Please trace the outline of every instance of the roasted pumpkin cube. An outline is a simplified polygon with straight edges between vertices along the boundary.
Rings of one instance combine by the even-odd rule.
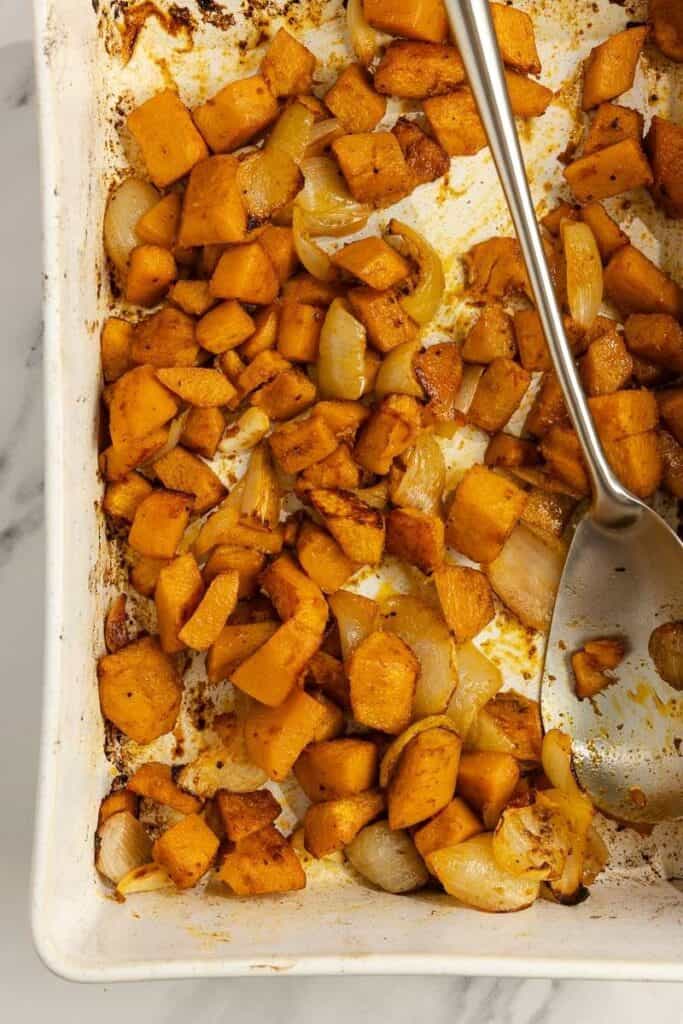
[[[269,790],[263,789],[252,792],[244,793],[234,793],[219,789],[215,797],[217,808],[222,821],[227,839],[231,842],[237,843],[273,823],[281,813],[281,806]]]
[[[331,147],[351,193],[358,202],[376,205],[388,205],[408,194],[412,188],[412,179],[400,146],[395,136],[390,132],[368,132],[342,136],[333,142]]]
[[[490,441],[484,457],[485,464],[490,467],[498,467],[510,468],[535,465],[539,460],[537,449],[535,443],[504,433],[497,433]]]
[[[564,176],[578,202],[584,204],[618,195],[639,187],[652,185],[654,180],[650,166],[638,141],[630,138],[575,160],[564,169]]]
[[[324,714],[321,704],[297,686],[279,707],[253,706],[245,720],[245,737],[249,759],[272,779],[282,781],[288,776],[295,762],[303,750],[312,740]]]
[[[310,744],[302,753],[294,765],[294,775],[309,799],[315,802],[325,801],[358,794],[368,790],[375,785],[378,771],[378,748],[374,743],[356,738],[344,738]]]
[[[104,512],[117,519],[122,519],[132,522],[136,511],[141,503],[152,491],[152,486],[144,477],[137,473],[130,473],[120,481],[109,483],[106,488],[103,503]]]
[[[571,427],[559,423],[551,427],[542,439],[540,446],[541,452],[547,463],[547,467],[552,474],[556,476],[575,491],[579,495],[587,495],[590,491],[590,484],[580,444],[577,435]]]
[[[288,892],[303,889],[306,884],[306,875],[296,854],[291,845],[274,826],[268,825],[238,841],[234,848],[227,853],[218,871],[218,878],[227,884],[238,896],[249,896]]]
[[[618,225],[609,215],[600,203],[591,203],[581,209],[581,220],[589,226],[595,238],[603,263],[607,263],[618,249],[629,244],[628,236],[620,229]]]
[[[261,580],[262,588],[270,598],[278,614],[283,621],[293,618],[322,634],[327,620],[327,605],[320,589],[315,582],[298,567],[291,555],[285,554],[269,565]]]
[[[214,577],[196,608],[178,634],[181,642],[194,650],[206,650],[216,642],[229,617],[236,607],[238,595],[239,577],[237,571],[229,570]]]
[[[267,349],[257,354],[237,377],[237,384],[242,394],[248,394],[274,378],[279,374],[291,367],[291,363],[278,352],[271,349]]]
[[[192,510],[197,514],[202,514],[217,504],[225,497],[226,489],[212,469],[202,460],[179,446],[177,446],[153,463],[155,473],[167,489],[193,496]]]
[[[190,409],[183,425],[180,442],[184,447],[196,452],[205,458],[210,459],[214,456],[225,429],[225,418],[220,409],[214,407],[208,408],[195,407]]]
[[[504,298],[512,294],[529,294],[530,288],[527,274],[518,241],[510,237],[493,237],[475,245],[465,254],[464,259],[469,288],[468,293],[473,302],[486,303]]]
[[[592,50],[585,64],[582,104],[582,110],[587,111],[601,103],[612,99],[629,90],[633,85],[637,64],[648,33],[646,25],[627,29],[610,37]]]
[[[368,824],[385,809],[385,797],[380,791],[371,790],[367,792],[314,804],[308,808],[304,820],[304,841],[306,850],[317,858],[324,857],[347,846],[364,826]]]
[[[397,734],[407,727],[411,719],[413,698],[420,665],[408,645],[395,634],[376,631],[371,633],[357,645],[351,655],[348,668],[351,704],[354,718],[364,725],[392,734]]]
[[[160,559],[137,555],[130,571],[130,583],[136,591],[147,597],[153,597],[159,574],[162,568],[170,563],[170,559]]]
[[[445,564],[434,573],[434,580],[443,616],[457,643],[463,643],[473,638],[493,619],[495,612],[492,590],[487,577],[480,571],[467,567],[454,564]]]
[[[543,437],[555,425],[567,422],[568,416],[561,387],[557,378],[553,371],[547,371],[543,376],[542,381],[526,419],[524,428],[526,432],[538,437]]]
[[[308,662],[321,645],[322,636],[294,618],[281,625],[273,635],[256,651],[244,660],[230,677],[233,684],[263,704],[274,707],[282,704],[292,690]]]
[[[140,766],[128,780],[127,788],[133,793],[170,807],[182,814],[195,814],[201,810],[202,804],[200,800],[179,788],[173,780],[171,766],[157,762],[148,762]]]
[[[315,386],[306,374],[296,369],[288,369],[279,373],[250,397],[253,405],[263,410],[271,420],[277,421],[289,419],[308,408],[315,400],[316,394]]]
[[[311,89],[316,63],[315,55],[285,29],[281,27],[271,41],[261,64],[261,73],[272,93],[276,97],[297,95],[309,93]]]
[[[244,239],[247,228],[247,216],[237,178],[239,162],[234,156],[221,155],[210,157],[196,165],[191,172],[184,196],[178,245],[189,247],[240,242]]]
[[[209,155],[205,143],[194,124],[187,109],[173,90],[167,89],[154,96],[133,111],[127,119],[127,126],[140,148],[151,179],[159,187],[164,188],[186,175],[196,163]]]
[[[511,754],[494,752],[468,752],[461,755],[457,781],[457,793],[461,796],[480,814],[486,829],[494,828],[503,810],[515,791],[520,775],[519,767],[516,760]]]
[[[407,261],[394,249],[379,237],[368,237],[345,246],[334,255],[333,262],[342,269],[355,276],[370,288],[380,291],[391,288],[410,274],[410,267]]]
[[[683,448],[673,436],[667,431],[661,430],[658,435],[659,450],[662,459],[663,469],[662,485],[670,494],[679,499],[683,499]]]
[[[510,102],[514,115],[520,118],[527,119],[539,117],[544,113],[552,101],[554,96],[552,90],[525,76],[512,71],[506,71],[505,76]]]
[[[280,311],[278,304],[273,304],[259,310],[254,316],[253,320],[255,329],[252,335],[241,345],[240,354],[243,359],[250,361],[262,352],[275,347],[277,339]]]
[[[123,812],[127,812],[135,817],[138,817],[138,798],[136,794],[125,788],[113,792],[103,799],[100,805],[98,816],[98,827],[104,823],[107,819],[117,813]]]
[[[542,727],[539,703],[512,690],[496,694],[478,713],[467,735],[466,748],[481,751],[509,753],[519,760],[528,763],[541,761]]]
[[[418,333],[418,326],[404,311],[397,293],[391,290],[379,291],[369,288],[353,288],[347,295],[353,312],[366,328],[368,341],[380,352],[387,352],[401,344],[416,340]]]
[[[657,399],[659,412],[663,422],[679,443],[683,445],[683,388],[672,388],[658,392]]]
[[[147,744],[173,729],[180,707],[182,692],[182,683],[173,663],[161,649],[155,638],[146,637],[131,644],[116,653],[106,655],[98,661],[99,696],[103,716],[110,721],[126,735],[139,744]]]
[[[646,142],[646,147],[651,163],[654,179],[652,190],[655,201],[669,217],[678,219],[683,218],[683,186],[681,182],[680,169],[683,158],[683,126],[655,115],[652,120]]]
[[[352,442],[359,427],[369,417],[369,410],[359,402],[340,400],[318,401],[313,410],[313,415],[323,418],[340,442]]]
[[[489,365],[480,379],[468,411],[468,419],[478,427],[491,433],[502,429],[519,405],[531,381],[531,374],[511,359],[504,357],[497,357]]]
[[[115,381],[121,377],[130,367],[131,360],[130,353],[134,332],[134,326],[127,321],[116,317],[109,317],[104,323],[101,334],[101,365],[104,378],[107,383]]]
[[[200,351],[195,338],[194,320],[180,310],[168,306],[141,321],[136,325],[131,346],[131,360],[136,363],[152,365],[157,368],[185,366],[192,366],[196,361]]]
[[[248,142],[272,123],[278,115],[279,109],[277,101],[261,74],[246,78],[240,79],[225,86],[213,97],[193,110],[192,115],[197,126],[211,149],[216,153],[224,153],[234,150]]]
[[[206,663],[208,682],[215,683],[227,678],[233,669],[259,650],[273,635],[279,627],[278,622],[266,620],[225,626],[208,652]]]
[[[219,371],[203,367],[181,367],[179,368],[163,368],[157,371],[157,377],[166,387],[190,405],[205,408],[228,405],[235,397],[236,390],[224,374]]]
[[[615,331],[610,331],[593,341],[579,363],[582,383],[587,393],[592,396],[607,394],[620,390],[628,383],[632,375],[633,363],[622,337]]]
[[[485,307],[466,335],[462,348],[462,358],[467,362],[487,364],[500,357],[513,358],[516,350],[511,318],[500,304],[495,303]]]
[[[375,89],[382,94],[408,99],[421,99],[450,92],[465,81],[465,70],[457,47],[426,42],[413,42],[394,40],[386,49],[375,72],[374,81]]]
[[[125,439],[122,443],[110,446],[102,452],[99,458],[100,469],[105,479],[109,481],[118,481],[123,479],[133,470],[144,463],[167,444],[170,431],[166,428],[159,428],[140,438]]]
[[[209,311],[199,320],[196,330],[196,339],[203,348],[215,354],[219,354],[234,349],[255,333],[255,322],[238,301],[233,299],[222,303]]]
[[[391,34],[429,42],[442,43],[448,35],[448,21],[442,0],[363,0],[363,10],[366,19],[371,26]]]
[[[679,319],[683,314],[683,292],[671,278],[633,246],[628,245],[619,249],[611,259],[605,271],[604,282],[606,294],[623,315],[634,313],[666,313]]]
[[[188,279],[176,281],[169,293],[169,300],[173,302],[186,314],[200,317],[210,309],[217,301],[210,293],[208,281]]]
[[[191,814],[179,821],[159,837],[154,844],[153,851],[154,860],[165,868],[179,890],[193,887],[210,868],[218,851],[219,839],[199,814]]]
[[[326,282],[318,280],[308,273],[304,272],[287,281],[283,290],[283,298],[287,300],[298,301],[312,305],[327,306],[336,298],[342,294],[340,286],[337,282]]]
[[[243,599],[251,597],[255,594],[258,588],[257,582],[264,565],[264,556],[256,551],[229,545],[218,545],[213,550],[203,570],[203,576],[206,584],[220,574],[235,571],[238,575],[238,598]]]
[[[587,155],[628,138],[641,142],[643,133],[643,116],[637,110],[606,102],[601,104],[596,111],[592,122],[583,144],[583,155]]]
[[[290,473],[297,473],[332,453],[336,448],[338,443],[327,424],[322,418],[310,416],[306,419],[278,426],[269,437],[270,449],[284,471]]]
[[[300,529],[297,539],[297,555],[303,568],[324,593],[333,593],[346,583],[357,567],[344,553],[337,542],[326,532],[307,520]]]
[[[317,359],[320,334],[324,319],[324,312],[318,307],[296,302],[285,302],[281,306],[277,339],[277,349],[283,357],[294,362],[313,362]]]
[[[423,412],[424,422],[449,422],[455,420],[458,414],[456,403],[462,379],[463,370],[462,359],[458,346],[453,343],[438,343],[415,355],[413,362],[413,371],[429,400]]]
[[[142,242],[167,248],[172,249],[176,241],[182,205],[182,196],[176,192],[171,192],[161,198],[161,199],[139,219],[135,227],[135,233]]]
[[[446,542],[474,561],[486,563],[496,558],[520,517],[526,502],[526,493],[510,481],[481,465],[475,465],[466,472],[459,484],[449,511],[446,526]]]
[[[654,429],[657,425],[659,417],[656,398],[652,393],[644,389],[628,391],[618,391],[608,395],[599,396],[589,399],[589,404],[596,428],[603,441],[615,440]]]
[[[420,423],[420,407],[413,397],[405,395],[389,395],[375,408],[367,422],[362,429],[354,451],[354,457],[361,467],[379,475],[386,475],[389,471],[394,458],[399,455],[414,443]]]
[[[654,430],[604,442],[605,453],[609,462],[622,483],[637,496],[643,498],[650,498],[661,484],[664,470],[657,434]]]
[[[533,23],[528,14],[500,3],[490,3],[490,8],[497,40],[504,63],[520,71],[538,75],[542,69],[536,47]]]
[[[683,373],[683,330],[677,320],[667,314],[634,314],[629,316],[625,324],[625,340],[631,353],[676,373]]]
[[[527,370],[532,372],[552,369],[552,362],[538,312],[534,309],[524,309],[515,311],[513,318],[515,337],[522,366]],[[583,332],[566,316],[564,322],[565,331],[573,351],[578,354],[582,347]]]
[[[416,122],[406,117],[401,117],[392,128],[392,133],[396,136],[411,174],[416,185],[424,184],[435,180],[446,174],[450,166],[449,157],[439,143],[428,135]]]
[[[308,493],[308,498],[313,506],[323,519],[326,526],[348,559],[357,565],[377,564],[381,561],[385,540],[385,525],[381,513],[368,505],[351,492],[314,489]]]
[[[134,248],[130,255],[124,290],[126,301],[132,304],[148,307],[157,305],[166,293],[177,276],[177,267],[173,255],[168,249],[155,245],[142,244]]]
[[[388,552],[416,566],[426,573],[431,573],[443,563],[445,549],[444,542],[444,522],[439,516],[424,512],[414,508],[394,508],[387,517],[386,526],[386,547]]]
[[[279,280],[283,284],[294,274],[299,264],[299,261],[295,246],[293,228],[272,224],[267,224],[261,231],[258,236],[259,243],[266,253],[274,267]]]
[[[391,829],[407,828],[433,816],[447,806],[454,794],[462,743],[456,732],[441,728],[432,728],[419,733],[406,745],[390,780],[387,795],[389,825]]]
[[[575,692],[578,699],[592,698],[616,680],[597,665],[584,649],[571,655],[571,661],[575,684]]]
[[[141,502],[136,511],[128,538],[129,545],[140,554],[153,558],[172,558],[175,554],[188,522],[193,499],[185,494],[164,490],[155,490]]]
[[[683,62],[683,12],[676,0],[650,0],[648,7],[649,18],[652,24],[655,43],[664,55],[675,61]]]
[[[320,703],[324,713],[314,734],[312,742],[316,743],[330,741],[339,737],[344,733],[346,723],[344,713],[336,703],[324,694],[320,692],[315,692],[311,695]]]
[[[375,91],[372,81],[367,72],[359,63],[347,66],[338,76],[335,82],[325,95],[325,104],[346,132],[371,132],[383,118],[386,111],[386,99]]]
[[[487,145],[487,137],[471,90],[466,87],[460,87],[452,92],[427,98],[423,101],[423,107],[430,126],[438,142],[450,157],[474,155]]]
[[[275,300],[279,291],[280,283],[272,263],[263,248],[256,242],[230,247],[221,256],[211,278],[210,284],[211,292],[219,298],[234,299],[257,305],[267,305]]]
[[[354,461],[349,446],[341,443],[329,456],[304,470],[302,477],[308,487],[331,489],[353,489],[360,486],[360,470]]]
[[[461,798],[455,797],[430,821],[416,830],[413,835],[413,840],[420,855],[425,858],[432,852],[457,844],[483,831],[483,824]]]
[[[165,653],[175,653],[185,649],[185,643],[178,636],[183,625],[190,617],[198,605],[204,592],[204,584],[197,564],[192,554],[184,554],[174,559],[168,564],[160,569],[154,595],[156,608],[160,643]]]

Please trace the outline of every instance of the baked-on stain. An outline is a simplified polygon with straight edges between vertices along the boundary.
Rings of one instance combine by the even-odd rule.
[[[233,14],[225,10],[222,4],[217,2],[217,0],[196,0],[203,21],[222,30],[224,30],[235,25],[235,18]]]
[[[188,8],[175,4],[170,5],[167,12],[161,9],[151,0],[143,0],[143,2],[120,8],[122,23],[119,27],[121,38],[121,54],[124,64],[128,63],[132,56],[140,33],[150,18],[156,19],[164,30],[172,37],[186,37],[186,51],[193,47],[193,36],[196,25],[193,15]]]

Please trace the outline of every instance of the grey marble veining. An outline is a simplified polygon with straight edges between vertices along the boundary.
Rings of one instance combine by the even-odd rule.
[[[43,585],[43,491],[39,204],[39,184],[29,0],[0,0],[0,134],[3,158],[0,162],[0,221],[5,256],[0,274],[0,298],[4,355],[0,377],[0,601],[3,661],[0,725],[0,988],[3,1020],[71,1022],[78,1016],[105,1024],[121,1020],[210,1024],[228,1019],[235,1023],[331,1024],[345,1020],[477,1024],[587,1024],[651,1020],[659,1024],[683,1023],[683,986],[452,978],[290,978],[78,987],[55,978],[40,964],[31,946],[27,912],[29,863],[40,707]]]

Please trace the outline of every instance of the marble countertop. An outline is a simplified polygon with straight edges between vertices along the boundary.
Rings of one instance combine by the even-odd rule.
[[[371,978],[259,979],[79,987],[56,978],[41,964],[32,947],[28,918],[28,883],[41,695],[43,563],[43,470],[42,439],[40,205],[35,100],[32,67],[30,0],[0,0],[0,129],[4,158],[0,163],[0,224],[9,256],[0,276],[0,307],[4,312],[4,370],[0,382],[0,600],[3,641],[4,710],[0,718],[0,804],[3,808],[0,853],[0,988],[6,1020],[41,1020],[48,1014],[55,1024],[95,1014],[100,1024],[130,1018],[150,1023],[192,1020],[196,1024],[222,1020],[228,1011],[234,1024],[262,1021],[300,1023],[315,1020],[322,1024],[357,1016],[369,1021],[389,1016],[393,1024],[421,1019],[466,1024],[564,1024],[643,1020],[646,1016],[660,1024],[683,1023],[683,987],[663,984],[596,983],[454,978]]]

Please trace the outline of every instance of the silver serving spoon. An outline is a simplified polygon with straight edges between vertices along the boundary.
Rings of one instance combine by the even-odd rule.
[[[544,729],[560,728],[572,737],[574,761],[579,781],[602,810],[627,821],[654,822],[683,816],[683,699],[660,678],[648,654],[648,640],[654,627],[683,616],[683,544],[665,522],[621,485],[607,461],[592,420],[567,340],[545,258],[487,0],[444,0],[512,216],[555,369],[586,460],[592,484],[593,504],[575,531],[559,587],[546,654],[541,698]],[[591,700],[577,700],[569,657],[591,638],[625,637],[628,653],[614,673],[616,681]]]

